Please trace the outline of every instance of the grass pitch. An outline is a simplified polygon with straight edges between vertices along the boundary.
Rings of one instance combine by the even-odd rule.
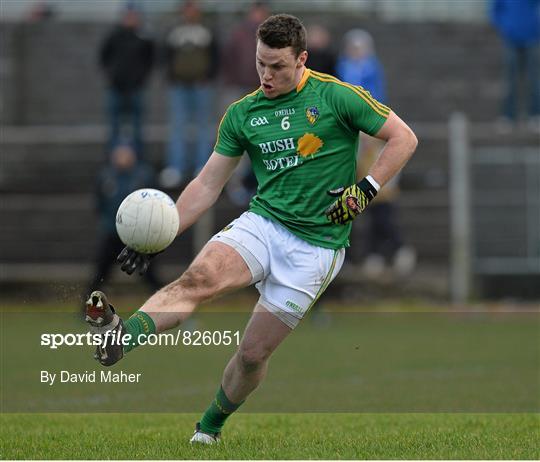
[[[40,369],[81,371],[101,369],[92,359],[92,347],[49,350],[39,346],[39,336],[44,332],[64,332],[79,328],[72,313],[58,311],[58,306],[8,306],[4,308],[0,318],[1,374],[0,459],[540,459],[540,422],[538,390],[540,382],[539,317],[537,312],[521,314],[481,313],[474,314],[442,313],[398,313],[393,306],[378,314],[355,314],[355,307],[336,307],[329,327],[306,321],[291,335],[274,355],[267,380],[225,426],[221,445],[214,447],[192,447],[188,442],[194,426],[216,391],[223,367],[235,348],[140,348],[111,369],[145,373],[140,385],[96,384],[62,384],[51,386],[39,382]],[[207,329],[243,328],[249,314],[237,311],[238,305],[212,305],[208,314],[197,318],[198,327]],[[120,301],[120,307],[134,306]]]
[[[89,415],[73,414],[2,415],[1,456],[5,459],[267,459],[525,459],[534,460],[539,458],[540,420],[539,415],[521,414],[493,415],[461,414],[240,414],[232,417],[227,424],[221,443],[213,447],[192,447],[188,442],[197,415],[145,414],[97,414]]]

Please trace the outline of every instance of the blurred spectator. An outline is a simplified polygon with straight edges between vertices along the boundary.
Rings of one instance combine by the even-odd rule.
[[[259,25],[271,14],[266,2],[260,1],[255,1],[251,5],[244,19],[234,26],[223,50],[222,57],[223,66],[222,71],[225,88],[221,91],[220,105],[220,112],[224,113],[227,107],[233,102],[253,91],[261,85],[255,66],[256,42],[256,32]],[[248,156],[243,156],[240,164],[226,186],[227,195],[234,204],[242,207],[247,205],[256,191],[257,183]]]
[[[367,31],[359,29],[352,29],[345,34],[344,39],[344,52],[339,56],[337,64],[337,73],[339,78],[344,81],[357,85],[361,85],[371,93],[374,98],[382,102],[386,101],[385,84],[385,79],[382,66],[376,56],[373,39]]]
[[[232,28],[231,34],[226,42],[222,55],[222,71],[225,87],[226,85],[223,109],[237,99],[256,89],[260,84],[259,78],[256,70],[254,57],[256,52],[256,33],[258,26],[271,14],[266,2],[256,1],[251,6],[247,13],[245,18]]]
[[[416,254],[414,249],[404,245],[397,219],[397,211],[396,200],[399,194],[399,174],[383,187],[371,205],[366,209],[365,214],[369,221],[368,231],[366,241],[366,258],[363,265],[363,270],[367,275],[375,278],[381,276],[389,262],[395,273],[401,276],[408,274],[413,270],[416,263]],[[382,67],[376,55],[372,37],[368,32],[360,29],[352,29],[344,35],[344,51],[338,60],[337,67],[338,78],[355,85],[359,85],[367,90],[379,101],[386,103],[386,92],[384,75]],[[384,144],[381,140],[362,134],[357,171],[357,177],[361,178],[367,175],[369,169],[375,160]]]
[[[38,1],[32,5],[28,13],[27,17],[27,21],[31,23],[44,22],[55,18],[55,9],[46,1]]]
[[[116,145],[122,136],[128,136],[134,140],[134,145],[137,155],[141,158],[143,149],[142,128],[142,121],[144,109],[143,92],[154,62],[154,45],[152,40],[142,35],[140,28],[141,22],[140,13],[131,4],[123,13],[120,24],[115,27],[105,39],[100,49],[100,63],[106,75],[109,85],[107,97],[107,104],[110,128],[108,147],[109,152]],[[130,133],[122,132],[125,119],[130,119]]]
[[[527,114],[531,125],[538,129],[540,122],[540,61],[539,57],[540,31],[540,0],[492,0],[491,7],[491,18],[492,22],[506,44],[506,81],[507,87],[503,105],[503,115],[502,124],[515,124],[518,119],[520,88],[520,79],[527,80],[526,90],[522,96],[527,103]]]
[[[399,276],[405,276],[412,272],[416,264],[416,252],[410,247],[404,244],[398,220],[398,208],[396,203],[399,196],[399,176],[396,176],[383,187],[368,209],[364,213],[368,219],[367,235],[365,239],[366,246],[364,251],[366,255],[362,268],[363,272],[367,275],[376,278],[382,275],[387,265],[390,264],[395,274]],[[376,159],[383,145],[378,139],[362,134],[361,147],[357,169],[357,177],[362,178],[367,175],[369,169]]]
[[[99,221],[99,242],[97,247],[95,272],[89,287],[89,293],[93,290],[100,289],[108,277],[118,255],[124,247],[117,234],[115,221],[118,207],[126,196],[137,189],[153,186],[153,173],[150,167],[138,159],[133,146],[125,142],[120,142],[112,151],[107,165],[103,168],[98,177],[96,193],[96,202]],[[144,277],[151,289],[156,291],[161,285],[155,274],[155,267],[150,267]]]
[[[319,24],[314,24],[307,27],[307,37],[309,52],[307,63],[308,67],[316,71],[332,75],[335,75],[336,71],[336,55],[334,51],[331,47],[331,37],[329,31],[323,26]]]
[[[211,124],[214,114],[213,106],[214,94],[213,88],[218,66],[218,53],[215,33],[202,22],[202,14],[195,1],[187,0],[180,9],[181,21],[166,33],[164,46],[167,76],[170,86],[170,134],[166,165],[160,176],[160,183],[165,188],[173,188],[190,179],[191,174],[196,175],[204,165],[211,153],[213,130]],[[194,152],[188,151],[187,146],[189,140],[194,146]]]

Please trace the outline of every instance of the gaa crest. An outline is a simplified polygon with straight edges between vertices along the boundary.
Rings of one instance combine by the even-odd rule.
[[[315,123],[318,119],[320,115],[318,108],[315,106],[313,106],[306,109],[306,116],[311,125],[315,124]]]

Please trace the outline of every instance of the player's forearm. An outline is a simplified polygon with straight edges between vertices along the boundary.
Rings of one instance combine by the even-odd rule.
[[[205,185],[198,177],[191,181],[181,194],[176,203],[180,218],[180,225],[178,235],[183,232],[198,220],[199,217],[213,205],[221,193],[221,189],[217,188],[211,188]]]
[[[381,187],[397,174],[405,165],[409,160],[415,151],[418,143],[418,141],[414,133],[407,127],[394,136],[390,137],[381,151],[376,161],[369,170],[369,174],[374,178]]]

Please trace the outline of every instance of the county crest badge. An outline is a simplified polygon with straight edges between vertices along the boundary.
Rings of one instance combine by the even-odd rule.
[[[306,116],[311,125],[314,125],[315,123],[318,119],[320,115],[320,113],[317,107],[313,106],[306,109]]]

